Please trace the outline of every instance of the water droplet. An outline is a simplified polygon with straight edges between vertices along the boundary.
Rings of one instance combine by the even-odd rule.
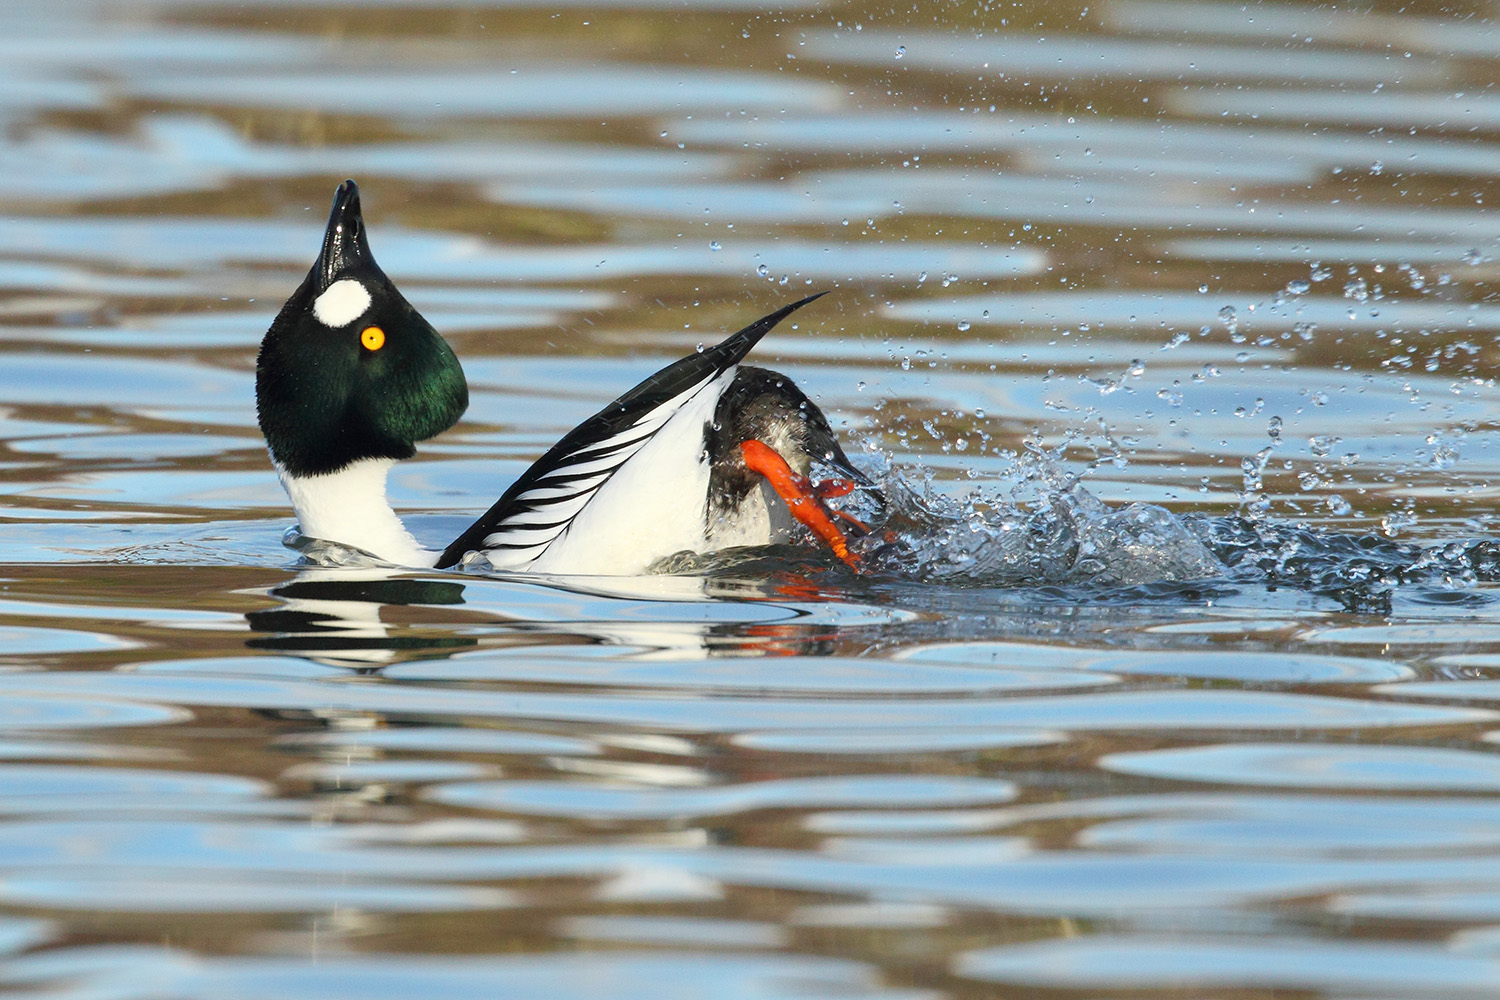
[[[1417,523],[1417,518],[1408,511],[1397,511],[1386,515],[1381,520],[1381,528],[1384,534],[1394,538]]]
[[[722,244],[718,241],[711,241],[709,245],[710,251],[718,251],[722,249]]]
[[[966,320],[958,321],[957,328],[959,332],[966,332],[971,329],[971,323]]]
[[[895,53],[895,58],[899,60],[903,58],[906,52],[906,49],[904,45],[899,45]]]
[[[757,267],[757,272],[760,276],[765,277],[769,275],[769,270],[768,265],[762,264]]]

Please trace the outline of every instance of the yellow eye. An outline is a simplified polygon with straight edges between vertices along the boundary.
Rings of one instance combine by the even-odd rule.
[[[385,332],[380,328],[373,325],[364,329],[360,336],[361,344],[370,351],[378,351],[385,342]]]

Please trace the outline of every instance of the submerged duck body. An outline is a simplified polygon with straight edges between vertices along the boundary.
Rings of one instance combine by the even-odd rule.
[[[306,536],[347,545],[400,565],[449,568],[481,555],[495,569],[556,574],[623,575],[640,573],[668,555],[788,541],[801,521],[851,565],[843,536],[861,529],[824,506],[820,497],[869,484],[847,459],[822,412],[783,375],[739,363],[775,324],[817,296],[787,305],[713,346],[666,366],[569,432],[523,474],[484,515],[440,553],[420,546],[386,500],[386,475],[395,462],[415,455],[415,444],[453,426],[468,406],[467,384],[453,351],[379,269],[369,249],[356,186],[348,180],[338,188],[319,259],[267,331],[257,361],[257,413],[274,464]],[[816,462],[851,480],[821,492],[806,480]]]

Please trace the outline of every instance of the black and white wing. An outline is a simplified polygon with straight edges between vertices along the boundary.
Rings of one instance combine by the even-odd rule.
[[[436,565],[440,568],[456,565],[469,551],[494,551],[496,565],[523,568],[542,554],[569,526],[620,468],[639,452],[677,412],[728,371],[734,368],[763,336],[789,314],[826,293],[818,293],[784,307],[760,319],[711,348],[679,360],[651,376],[569,432],[523,474],[486,513],[445,549]]]

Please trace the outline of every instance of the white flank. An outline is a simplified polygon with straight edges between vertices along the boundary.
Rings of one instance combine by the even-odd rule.
[[[715,379],[690,391],[694,394],[681,403],[655,434],[608,479],[573,517],[567,528],[524,569],[545,574],[626,575],[643,573],[657,559],[685,550],[703,551],[706,545],[705,516],[710,469],[705,446],[705,425],[711,421],[719,398],[735,376],[733,367]],[[492,560],[503,552],[488,553]]]
[[[360,549],[386,562],[402,566],[429,567],[435,565],[438,554],[419,545],[390,507],[386,495],[387,474],[395,461],[388,459],[362,459],[337,472],[324,475],[298,477],[289,475],[278,465],[278,474],[294,508],[303,535]]]
[[[313,314],[318,321],[327,327],[342,327],[352,322],[366,312],[372,301],[369,291],[356,280],[344,279],[335,282],[313,301]]]
[[[613,475],[639,454],[682,408],[715,383],[713,377],[708,377],[638,417],[634,422],[604,440],[587,445],[557,462],[539,482],[543,483],[516,496],[516,503],[537,503],[538,508],[506,517],[495,531],[483,540],[487,560],[497,569],[517,570],[532,568],[532,564],[569,529],[577,515],[590,505]],[[711,390],[714,400],[723,390],[723,384]]]

